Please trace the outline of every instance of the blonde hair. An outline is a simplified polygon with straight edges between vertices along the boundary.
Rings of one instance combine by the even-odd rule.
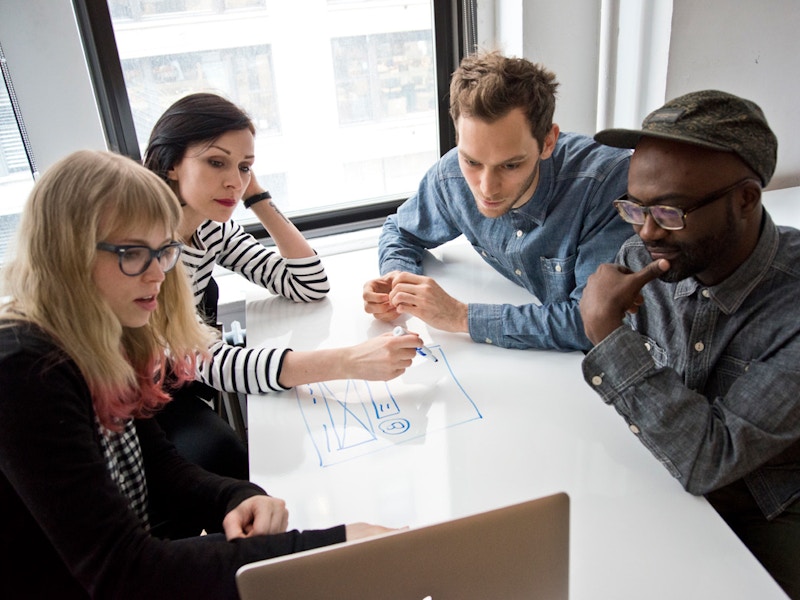
[[[55,163],[35,184],[22,215],[15,258],[5,267],[5,292],[11,298],[0,310],[0,319],[30,322],[44,330],[77,365],[90,388],[96,414],[103,425],[116,431],[128,418],[149,416],[170,399],[162,387],[167,376],[178,384],[193,379],[197,354],[206,352],[212,339],[212,331],[198,322],[188,279],[180,262],[166,276],[160,290],[158,307],[144,328],[124,328],[97,289],[91,277],[98,244],[114,234],[136,229],[163,228],[176,238],[182,210],[170,188],[156,175],[129,158],[107,152],[78,151]]]

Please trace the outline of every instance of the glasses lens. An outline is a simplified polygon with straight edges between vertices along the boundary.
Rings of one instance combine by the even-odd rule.
[[[678,230],[684,228],[683,214],[683,210],[675,207],[665,206],[654,206],[650,208],[650,214],[659,226],[664,229],[673,230]]]
[[[145,247],[130,247],[120,253],[120,265],[124,274],[129,275],[137,275],[142,273],[149,265],[151,257],[150,249]]]
[[[181,245],[170,245],[160,249],[159,264],[163,272],[167,272],[174,268],[181,253]]]
[[[674,207],[657,205],[649,207],[644,207],[634,202],[626,200],[617,200],[614,203],[621,217],[627,222],[634,225],[644,225],[646,216],[648,213],[660,228],[670,230],[678,230],[684,228],[684,213],[682,209]]]
[[[632,202],[625,200],[618,200],[614,203],[622,219],[631,224],[638,225],[642,225],[644,222],[644,212],[641,206]]]

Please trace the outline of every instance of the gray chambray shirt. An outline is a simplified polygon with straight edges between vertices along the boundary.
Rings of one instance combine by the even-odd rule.
[[[589,352],[583,362],[584,380],[623,416],[632,431],[691,494],[704,494],[743,478],[765,516],[772,519],[800,496],[800,230],[776,226],[765,210],[760,239],[752,255],[720,285],[706,287],[692,277],[673,284],[655,280],[643,288],[644,305],[621,326]],[[653,261],[639,237],[634,235],[621,248],[617,261],[636,271]]]

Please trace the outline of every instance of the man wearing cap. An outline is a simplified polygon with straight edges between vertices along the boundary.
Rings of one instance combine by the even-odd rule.
[[[620,215],[637,233],[622,246],[615,264],[603,264],[589,279],[579,306],[587,336],[594,345],[583,361],[584,379],[623,416],[631,431],[691,493],[704,495],[792,598],[800,598],[800,258],[800,230],[776,226],[761,203],[761,191],[774,173],[778,143],[758,105],[722,91],[708,90],[677,97],[646,117],[640,130],[611,129],[599,132],[594,139],[610,146],[635,149],[629,169],[627,194],[614,203]]]
[[[444,331],[468,334],[473,341],[509,348],[589,349],[577,305],[587,279],[601,262],[612,260],[630,230],[618,219],[611,202],[625,191],[630,152],[606,147],[585,136],[561,131],[553,121],[557,84],[554,73],[528,60],[503,56],[498,52],[477,52],[466,57],[451,78],[450,113],[456,128],[458,145],[439,160],[425,175],[416,193],[385,220],[378,247],[381,278],[366,282],[363,293],[365,311],[386,322],[404,315],[415,316],[431,326]],[[422,261],[427,249],[435,248],[462,235],[497,272],[536,296],[524,305],[465,303],[451,296],[431,278],[423,275]]]

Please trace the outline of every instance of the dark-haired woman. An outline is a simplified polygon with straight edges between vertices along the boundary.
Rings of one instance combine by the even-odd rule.
[[[321,261],[297,228],[282,214],[267,191],[259,185],[251,171],[255,158],[255,127],[245,111],[217,94],[198,93],[181,98],[165,111],[153,128],[143,164],[166,180],[180,200],[184,210],[179,233],[185,246],[182,259],[190,274],[196,306],[205,308],[208,317],[215,321],[212,272],[216,264],[226,268],[294,302],[312,302],[324,298],[330,287]],[[254,394],[282,391],[301,384],[337,379],[389,380],[401,374],[410,364],[421,341],[416,334],[397,337],[387,334],[350,347],[305,351],[286,348],[238,348],[218,341],[211,349],[211,358],[200,365],[199,380],[215,389]],[[231,430],[199,398],[198,385],[185,388],[158,418],[178,448],[194,461],[210,469],[240,477],[246,477],[246,453],[236,451]],[[276,247],[267,249],[230,218],[241,200],[262,223]]]

